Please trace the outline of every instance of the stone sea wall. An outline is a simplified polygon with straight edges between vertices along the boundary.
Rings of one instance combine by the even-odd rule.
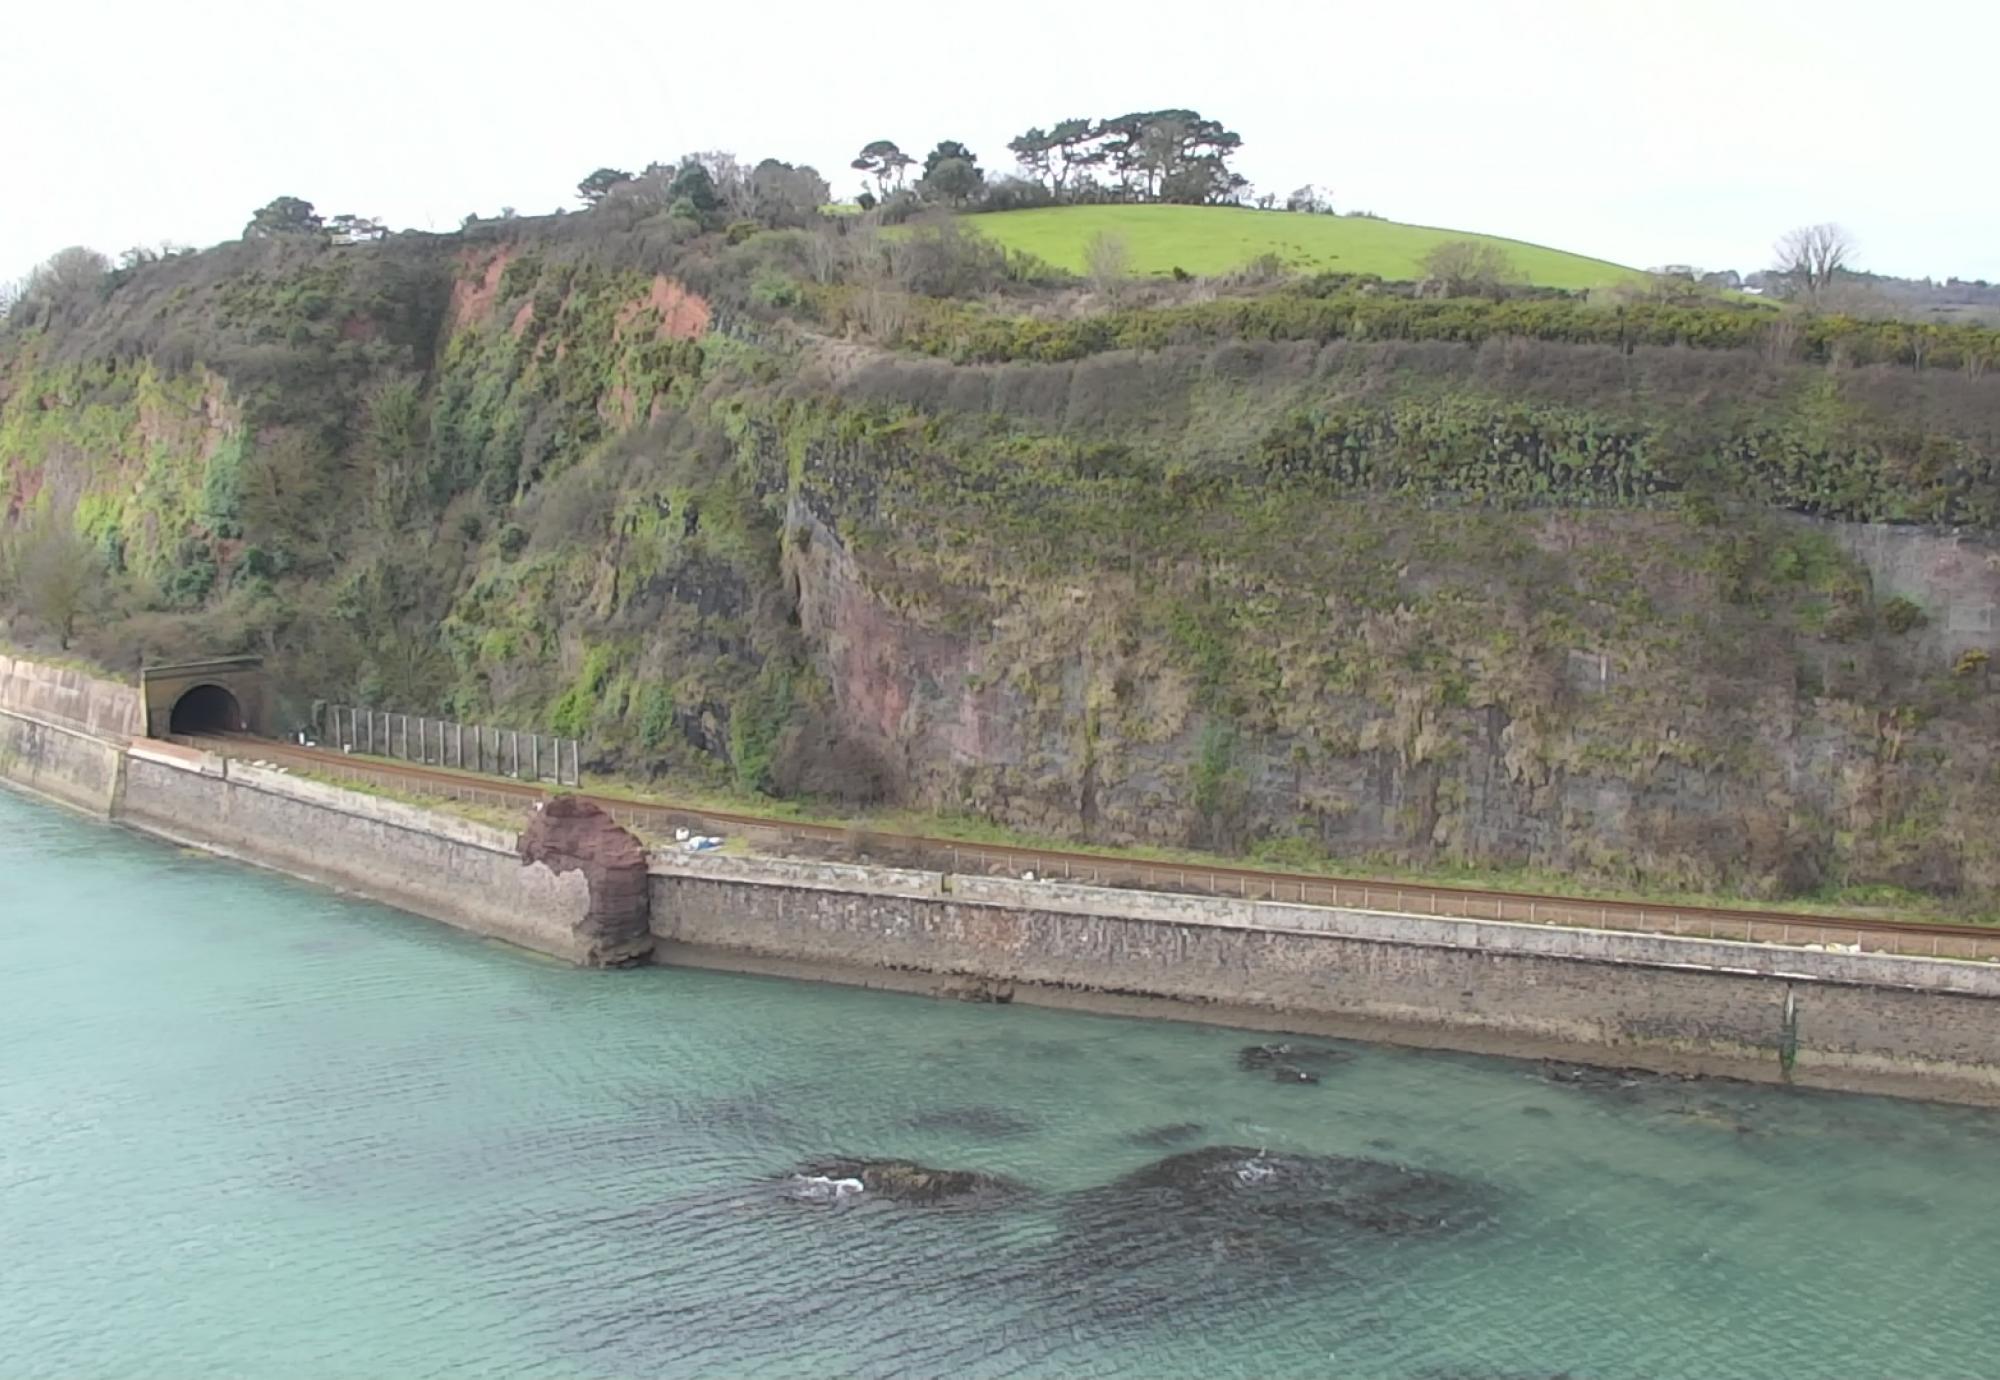
[[[112,814],[121,778],[123,744],[138,731],[139,701],[137,688],[68,669],[0,653],[0,779],[94,814]]]
[[[192,751],[142,743],[129,756],[118,819],[148,832],[226,853],[573,962],[604,965],[642,957],[651,947],[649,935],[607,936],[595,922],[590,876],[581,869],[557,870],[544,861],[524,862],[510,832],[436,812]]]
[[[1161,1015],[1216,1009],[1216,1017],[1441,1046],[1773,1079],[1837,1088],[1986,1102],[2000,1101],[2000,968],[1967,963],[1285,905],[771,859],[661,854],[655,861],[653,911],[661,961],[819,973],[906,987],[913,973],[1033,999],[1092,1005],[1153,998]]]
[[[142,732],[140,696],[136,686],[89,675],[76,669],[0,654],[0,709],[115,741],[126,741]]]
[[[96,815],[113,814],[124,761],[121,745],[76,729],[0,706],[0,778],[27,790]]]

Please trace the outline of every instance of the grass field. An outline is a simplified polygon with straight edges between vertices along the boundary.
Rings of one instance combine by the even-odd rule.
[[[1636,276],[1635,271],[1612,263],[1513,240],[1380,220],[1260,211],[1243,208],[1164,205],[1068,206],[968,216],[966,223],[1011,249],[1024,251],[1071,272],[1083,272],[1086,245],[1101,232],[1124,240],[1131,272],[1141,276],[1170,274],[1176,266],[1195,276],[1219,276],[1270,252],[1291,271],[1369,273],[1391,280],[1422,279],[1424,257],[1442,241],[1468,239],[1500,245],[1518,274],[1530,284],[1571,290],[1604,286]]]

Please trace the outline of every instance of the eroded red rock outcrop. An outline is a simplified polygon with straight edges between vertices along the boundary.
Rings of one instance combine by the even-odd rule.
[[[576,927],[578,935],[587,944],[587,962],[613,964],[636,961],[649,953],[652,945],[646,853],[639,841],[596,805],[577,796],[559,796],[540,806],[519,838],[519,852],[524,864],[542,863],[558,875],[581,870],[588,881],[588,910]]]

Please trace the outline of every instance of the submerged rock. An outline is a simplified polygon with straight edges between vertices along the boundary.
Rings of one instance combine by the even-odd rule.
[[[1114,1182],[1109,1191],[1148,1201],[1154,1209],[1185,1216],[1282,1217],[1287,1219],[1332,1221],[1397,1235],[1447,1230],[1484,1219],[1486,1195],[1475,1185],[1447,1174],[1357,1157],[1307,1155],[1218,1145],[1164,1158]]]
[[[939,997],[980,1004],[1010,1004],[1014,997],[1014,989],[1011,983],[975,978],[959,982],[941,985],[935,992]]]
[[[1691,1083],[1751,1086],[1739,1080],[1696,1073],[1668,1073],[1627,1066],[1598,1066],[1543,1059],[1540,1066],[1540,1080],[1557,1085],[1575,1087],[1585,1091],[1635,1097],[1651,1090],[1677,1089]]]
[[[968,1201],[1020,1192],[1021,1186],[1006,1178],[968,1170],[931,1168],[908,1160],[832,1159],[804,1166],[788,1178],[787,1185],[818,1180],[856,1182],[862,1193],[893,1202],[912,1205],[932,1205]]]
[[[1123,1138],[1128,1144],[1152,1148],[1163,1148],[1184,1143],[1202,1136],[1207,1128],[1201,1123],[1185,1122],[1159,1126],[1132,1133]]]
[[[1000,1138],[1026,1135],[1038,1129],[1036,1122],[1000,1107],[973,1105],[924,1112],[911,1119],[910,1125],[915,1129],[929,1131],[959,1131],[986,1138]]]
[[[1238,1146],[1211,1146],[1170,1155],[1103,1185],[1066,1195],[1050,1280],[1068,1305],[1116,1318],[1154,1309],[1224,1318],[1300,1287],[1301,1281],[1380,1273],[1418,1241],[1480,1224],[1489,1216],[1492,1195],[1484,1186],[1448,1175],[1371,1159],[1301,1154]]]
[[[1289,1041],[1246,1046],[1238,1052],[1238,1068],[1250,1072],[1267,1072],[1274,1082],[1317,1085],[1320,1081],[1320,1073],[1314,1071],[1350,1061],[1352,1056],[1344,1052],[1320,1046],[1295,1045]]]

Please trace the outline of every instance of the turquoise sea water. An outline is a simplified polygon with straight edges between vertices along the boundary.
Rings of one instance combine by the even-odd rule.
[[[581,973],[384,909],[171,848],[0,792],[0,1376],[545,1376],[738,1375],[1970,1376],[2000,1373],[2000,1116],[1969,1110],[1716,1084],[1573,1085],[1526,1063],[1352,1045],[1309,1086],[1239,1067],[1240,1050],[1274,1037],[669,970]],[[798,1204],[775,1187],[798,1165],[832,1154],[900,1157],[1005,1176],[1018,1188],[949,1207]],[[1180,1191],[1161,1159],[1217,1146],[1201,1188]]]

